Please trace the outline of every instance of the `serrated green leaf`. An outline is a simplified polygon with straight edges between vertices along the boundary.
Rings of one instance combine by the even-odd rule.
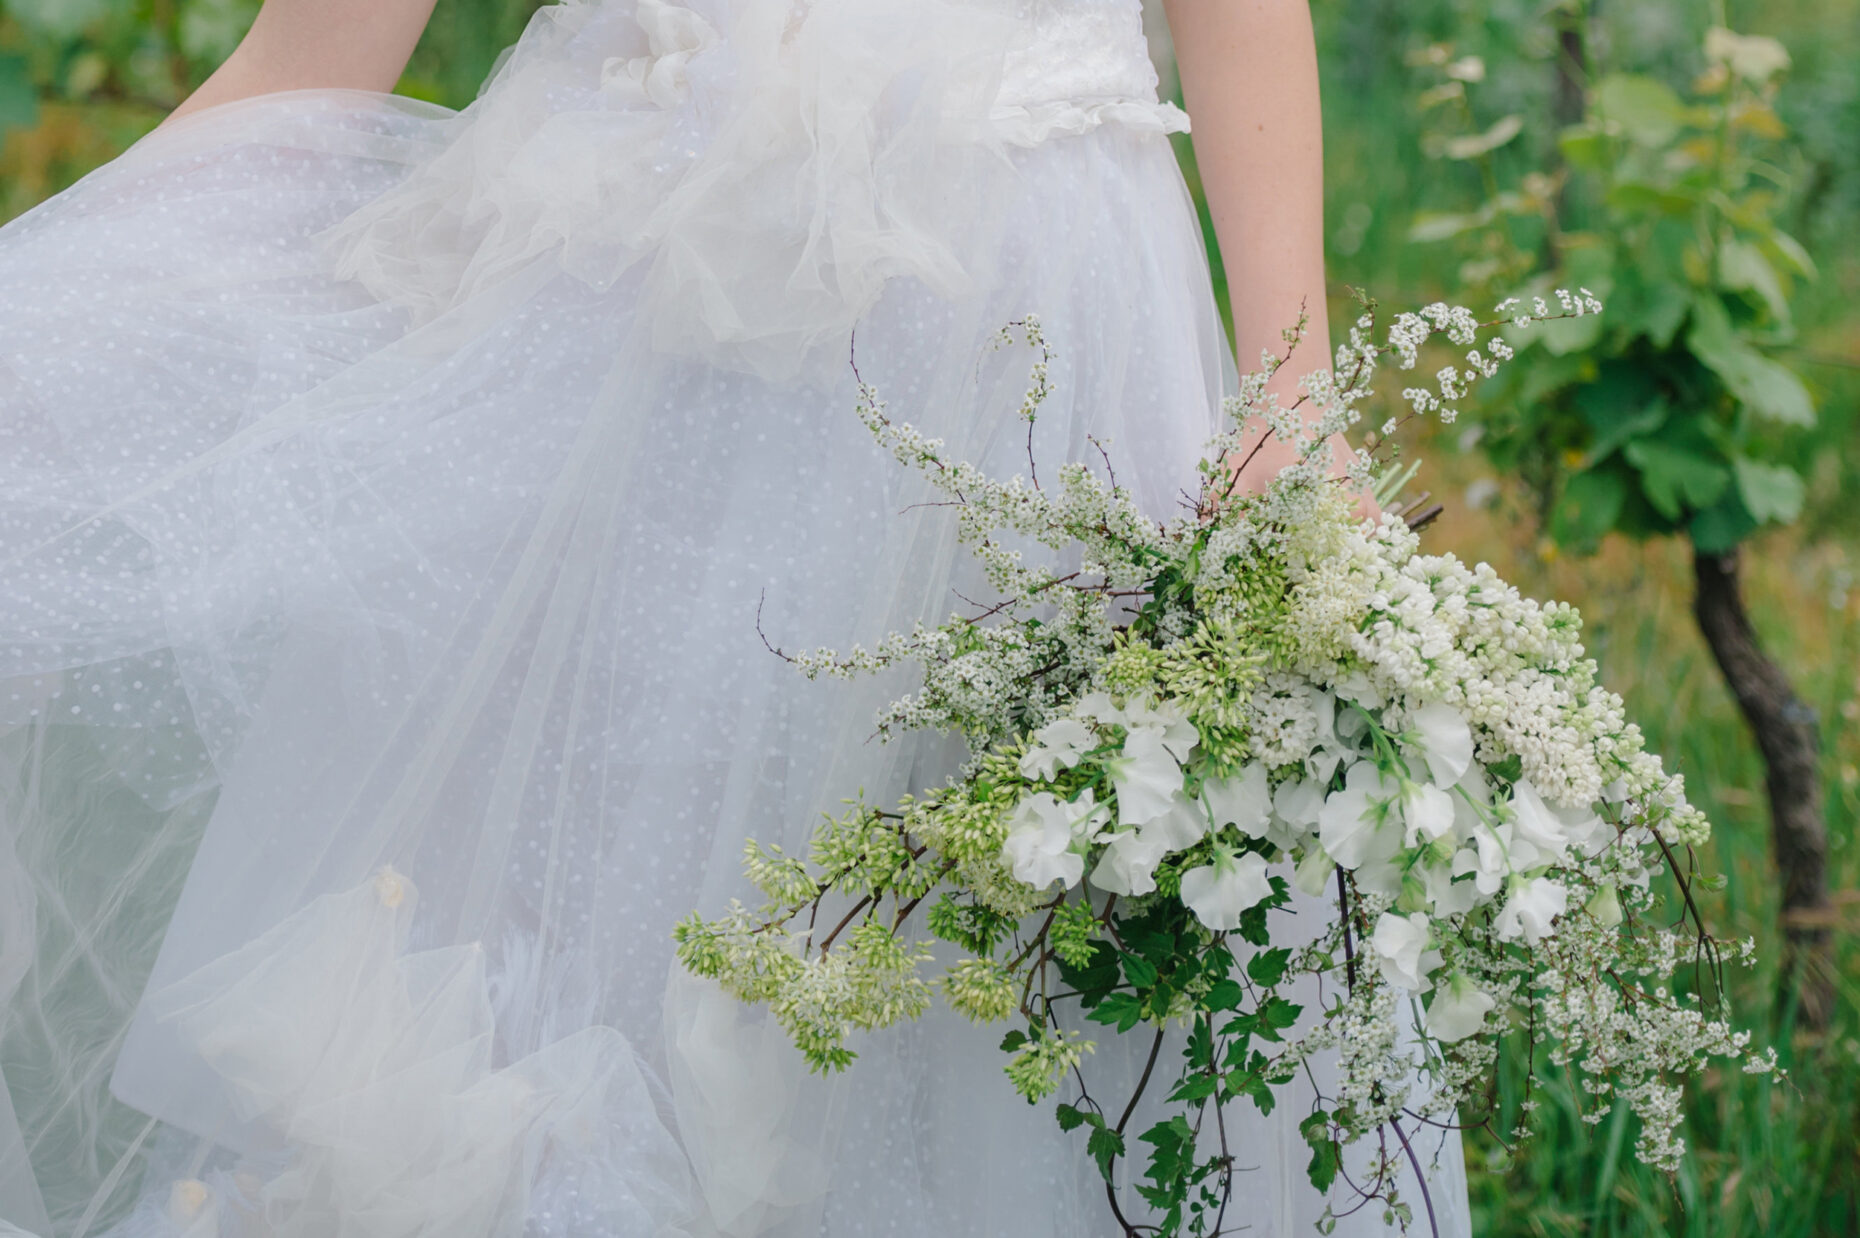
[[[1106,1126],[1098,1126],[1093,1129],[1088,1141],[1087,1152],[1097,1164],[1106,1183],[1112,1181],[1112,1171],[1114,1160],[1125,1153],[1125,1143],[1122,1134]]]
[[[1157,968],[1145,958],[1128,952],[1121,952],[1121,959],[1125,977],[1138,989],[1149,989],[1155,985],[1158,977]]]
[[[1236,1010],[1244,999],[1244,989],[1233,979],[1223,979],[1215,984],[1203,999],[1201,1005],[1205,1010],[1221,1012]]]
[[[1802,478],[1791,468],[1738,456],[1731,461],[1738,492],[1751,517],[1760,523],[1791,523],[1800,515],[1805,497],[1805,486]]]
[[[1000,1050],[1004,1052],[1015,1052],[1028,1043],[1028,1036],[1023,1032],[1017,1029],[1008,1032],[1003,1038],[999,1046]]]
[[[1089,1115],[1075,1106],[1068,1104],[1059,1104],[1056,1110],[1056,1115],[1062,1131],[1069,1132],[1078,1128],[1086,1123]]]
[[[1247,964],[1247,975],[1255,984],[1269,988],[1280,983],[1288,969],[1292,952],[1286,948],[1277,948],[1256,954]]]
[[[1800,377],[1783,365],[1759,353],[1748,341],[1736,333],[1724,308],[1714,295],[1696,299],[1686,343],[1697,359],[1717,376],[1734,398],[1760,416],[1788,425],[1809,426],[1815,422],[1814,403]]]
[[[1637,439],[1623,446],[1622,455],[1638,469],[1642,491],[1656,510],[1669,519],[1679,520],[1687,513],[1702,510],[1717,501],[1731,483],[1731,472],[1723,462],[1692,450],[1656,440]]]
[[[1103,1024],[1115,1026],[1117,1031],[1121,1033],[1130,1031],[1142,1018],[1143,1006],[1137,997],[1128,993],[1112,993],[1103,998],[1086,1016],[1089,1020]]]

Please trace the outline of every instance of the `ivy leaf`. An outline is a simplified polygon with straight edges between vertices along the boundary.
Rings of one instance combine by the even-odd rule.
[[[1678,520],[1688,511],[1698,511],[1713,504],[1731,483],[1731,472],[1720,461],[1686,448],[1654,440],[1638,439],[1623,447],[1623,454],[1639,471],[1642,492],[1657,510],[1669,519]]]
[[[1097,1164],[1103,1177],[1107,1183],[1112,1181],[1112,1166],[1116,1158],[1125,1153],[1125,1143],[1122,1135],[1108,1126],[1095,1126],[1088,1141],[1087,1151]]]
[[[1791,468],[1736,456],[1731,461],[1739,496],[1752,518],[1758,522],[1791,523],[1800,515],[1805,496],[1803,479]]]

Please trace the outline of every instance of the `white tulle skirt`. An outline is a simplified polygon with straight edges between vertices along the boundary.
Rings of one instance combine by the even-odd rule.
[[[1031,358],[989,340],[1007,322],[1037,312],[1057,355],[1033,450],[1054,465],[1106,443],[1121,480],[1160,514],[1189,486],[1229,371],[1193,211],[1154,110],[1030,110],[991,140],[926,142],[894,79],[870,85],[886,140],[849,154],[812,100],[761,99],[751,131],[717,117],[750,70],[702,74],[706,33],[646,2],[578,6],[540,21],[479,105],[460,116],[382,95],[294,91],[178,121],[0,233],[0,1190],[0,1233],[387,1238],[1110,1234],[1102,1187],[1076,1136],[1010,1096],[993,1031],[941,1016],[868,1040],[845,1078],[811,1078],[777,1030],[674,971],[671,925],[738,895],[742,840],[796,843],[844,796],[892,796],[947,772],[941,746],[871,740],[873,709],[909,685],[807,683],[763,645],[848,645],[950,611],[965,580],[950,518],[871,444],[855,416],[850,351],[900,415],[1003,473],[1025,470],[1026,427],[1014,417]],[[1323,1204],[1305,1187],[1295,1100],[1243,1133],[1243,1198],[1256,1234],[1304,1234]],[[1450,1219],[1464,1213],[1455,1140],[1441,1140],[1431,1197]],[[1119,1047],[1094,1062],[1111,1087],[1135,1065]],[[782,153],[790,104],[812,144]],[[942,116],[965,87],[945,74]]]

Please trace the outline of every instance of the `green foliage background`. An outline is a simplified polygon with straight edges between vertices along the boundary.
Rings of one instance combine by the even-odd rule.
[[[1775,103],[1791,135],[1782,157],[1795,188],[1777,218],[1821,269],[1794,299],[1797,334],[1782,357],[1805,378],[1820,413],[1812,426],[1777,431],[1764,448],[1806,479],[1802,521],[1755,534],[1745,582],[1756,624],[1822,718],[1833,881],[1839,906],[1860,915],[1860,849],[1860,587],[1860,518],[1860,228],[1860,0],[1605,0],[1588,13],[1609,68],[1648,74],[1683,91],[1701,70],[1702,32],[1712,23],[1781,39],[1795,62]],[[1488,1132],[1467,1137],[1477,1232],[1483,1235],[1845,1235],[1860,1233],[1860,1026],[1853,989],[1860,962],[1842,925],[1843,1001],[1832,1033],[1810,1040],[1767,1021],[1775,951],[1733,991],[1751,1027],[1780,1044],[1795,1073],[1781,1085],[1714,1076],[1694,1099],[1690,1122],[1695,1157],[1673,1183],[1634,1164],[1630,1123],[1616,1115],[1594,1127],[1581,1121],[1581,1099],[1554,1086],[1540,1094],[1546,1134],[1512,1151]],[[1345,287],[1360,287],[1391,307],[1460,296],[1490,273],[1461,265],[1447,249],[1407,239],[1417,217],[1476,210],[1496,187],[1553,165],[1554,125],[1532,123],[1480,162],[1444,158],[1420,93],[1441,80],[1433,45],[1482,58],[1487,72],[1461,120],[1475,134],[1514,114],[1541,120],[1554,106],[1556,26],[1569,0],[1314,0],[1325,83],[1333,321],[1348,313]],[[1683,545],[1606,538],[1597,557],[1572,562],[1543,533],[1529,486],[1494,472],[1476,446],[1482,423],[1472,419],[1408,448],[1425,461],[1418,482],[1448,505],[1432,544],[1491,562],[1520,585],[1578,603],[1605,672],[1720,826],[1710,860],[1728,879],[1707,905],[1720,930],[1776,941],[1776,889],[1768,854],[1761,764],[1689,618],[1690,574]],[[121,151],[147,131],[236,44],[258,0],[0,0],[0,219],[20,213]],[[534,0],[443,0],[400,90],[421,98],[460,107],[537,6]],[[1521,1097],[1507,1087],[1497,1103],[1510,1116]]]

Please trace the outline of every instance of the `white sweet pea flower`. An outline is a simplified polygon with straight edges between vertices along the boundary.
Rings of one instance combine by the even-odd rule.
[[[1282,783],[1274,790],[1272,798],[1273,812],[1288,824],[1299,827],[1316,827],[1325,797],[1325,789],[1322,783],[1308,779],[1292,779]]]
[[[1585,909],[1597,922],[1605,927],[1612,928],[1622,923],[1624,917],[1617,888],[1612,884],[1601,887],[1593,894],[1585,905]]]
[[[1387,699],[1371,680],[1367,674],[1360,670],[1353,670],[1338,680],[1335,685],[1335,692],[1338,697],[1358,704],[1367,709],[1382,709],[1387,703]]]
[[[1125,739],[1120,755],[1106,762],[1118,800],[1119,823],[1123,825],[1141,825],[1168,813],[1182,796],[1183,774],[1178,760],[1170,750],[1165,732],[1161,727],[1146,726],[1131,729]]]
[[[1528,779],[1520,779],[1513,787],[1508,807],[1517,837],[1530,844],[1559,861],[1566,856],[1570,839],[1568,829],[1560,817],[1548,806]]]
[[[1178,792],[1165,812],[1139,827],[1147,838],[1157,841],[1170,852],[1183,850],[1193,846],[1207,836],[1210,830],[1210,824],[1205,807]]]
[[[1052,780],[1060,769],[1073,767],[1083,755],[1098,745],[1098,736],[1091,728],[1075,718],[1066,717],[1055,721],[1035,732],[1033,745],[1021,756],[1019,770],[1023,777],[1030,779]]]
[[[1266,768],[1262,763],[1256,761],[1249,764],[1236,774],[1222,779],[1204,782],[1202,790],[1211,822],[1216,826],[1234,826],[1249,837],[1261,837],[1265,835],[1273,804]]]
[[[1409,714],[1410,732],[1403,737],[1405,750],[1424,759],[1438,787],[1451,787],[1464,776],[1472,763],[1474,752],[1473,735],[1466,720],[1456,709],[1436,702]]]
[[[1455,814],[1453,799],[1449,793],[1434,785],[1403,780],[1400,786],[1400,809],[1404,826],[1404,846],[1414,848],[1423,839],[1430,842],[1449,833],[1454,828]]]
[[[1161,839],[1146,838],[1141,831],[1131,829],[1109,834],[1108,844],[1091,872],[1090,881],[1093,886],[1110,893],[1138,896],[1155,891],[1154,869],[1167,853],[1167,847]]]
[[[1153,707],[1143,698],[1128,703],[1124,711],[1125,723],[1132,731],[1153,728],[1161,732],[1162,743],[1178,763],[1185,764],[1198,742],[1198,732],[1184,709],[1173,700]]]
[[[1456,865],[1451,863],[1433,863],[1422,867],[1420,873],[1432,914],[1437,919],[1468,913],[1480,900],[1481,892],[1475,881],[1456,881]]]
[[[1182,900],[1209,929],[1222,932],[1238,929],[1243,913],[1268,897],[1272,892],[1265,859],[1259,854],[1250,852],[1236,857],[1224,849],[1215,848],[1214,863],[1183,872],[1180,887]]]
[[[1424,992],[1431,986],[1426,973],[1438,964],[1438,956],[1431,951],[1432,939],[1429,920],[1426,914],[1418,912],[1405,916],[1386,911],[1379,917],[1370,943],[1383,976],[1390,984],[1415,992]]]
[[[1104,725],[1127,726],[1124,711],[1118,707],[1108,693],[1097,691],[1079,698],[1072,708],[1072,713],[1078,717],[1099,722]]]
[[[1425,1026],[1430,1035],[1442,1043],[1454,1043],[1477,1033],[1483,1025],[1486,1015],[1495,1007],[1494,999],[1476,986],[1461,973],[1455,972],[1437,989],[1426,1013]]]
[[[1316,897],[1326,893],[1331,876],[1337,866],[1334,860],[1319,847],[1310,848],[1299,862],[1294,872],[1294,885],[1305,894]]]
[[[1568,890],[1559,882],[1545,876],[1526,880],[1514,880],[1505,905],[1493,923],[1500,937],[1509,940],[1522,936],[1527,944],[1534,945],[1552,932],[1552,920],[1568,910]]]
[[[1084,851],[1105,828],[1107,813],[1095,800],[1089,789],[1070,803],[1044,791],[1027,797],[1018,804],[1009,824],[1009,831],[1003,845],[1002,860],[1012,870],[1016,878],[1041,890],[1058,881],[1069,889],[1077,885],[1083,875]]]
[[[1357,868],[1373,855],[1384,859],[1399,847],[1400,833],[1382,830],[1383,825],[1393,814],[1393,807],[1399,795],[1399,787],[1371,762],[1362,761],[1351,767],[1345,778],[1345,786],[1329,795],[1320,811],[1318,824],[1320,841],[1325,849],[1338,864],[1347,869]]]

